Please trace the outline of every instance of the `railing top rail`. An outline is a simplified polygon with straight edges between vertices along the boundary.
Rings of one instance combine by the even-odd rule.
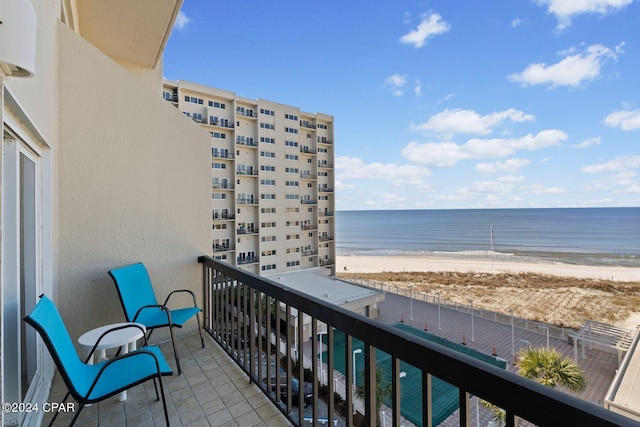
[[[596,420],[599,426],[640,425],[626,417],[622,416],[563,392],[547,387],[464,354],[366,317],[279,283],[206,256],[200,256],[198,262],[218,271],[235,281],[241,282],[305,313],[347,334],[435,376],[472,394],[487,400],[511,413],[538,425],[555,425],[567,421],[572,425],[588,425]]]

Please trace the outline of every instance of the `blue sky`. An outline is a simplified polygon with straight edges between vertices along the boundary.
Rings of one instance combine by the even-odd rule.
[[[640,0],[497,0],[367,1],[233,1],[185,0],[164,55],[164,74],[167,79],[189,81],[232,91],[241,97],[266,99],[334,116],[336,203],[337,210],[629,206],[640,206]]]

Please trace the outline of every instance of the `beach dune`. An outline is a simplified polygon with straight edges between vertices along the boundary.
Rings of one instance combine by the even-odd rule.
[[[640,281],[640,268],[609,266],[576,265],[559,263],[525,262],[500,259],[493,259],[489,256],[481,257],[432,256],[382,255],[371,256],[351,255],[338,255],[336,259],[336,272],[365,273],[414,271],[418,272],[437,271],[491,273],[536,273],[557,276],[581,278],[602,279],[617,281]]]

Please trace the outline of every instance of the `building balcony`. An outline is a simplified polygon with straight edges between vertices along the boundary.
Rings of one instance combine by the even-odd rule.
[[[327,186],[318,186],[318,191],[321,192],[332,193],[334,189]]]
[[[319,265],[324,267],[329,266],[331,266],[335,264],[335,261],[331,259],[322,259],[319,261]]]
[[[235,201],[240,205],[254,205],[258,203],[256,198],[239,198]]]
[[[376,426],[376,375],[380,375],[380,364],[384,359],[391,392],[385,413],[391,425],[400,425],[403,408],[400,387],[403,371],[411,369],[416,406],[408,409],[418,413],[418,424],[432,426],[433,407],[432,382],[443,380],[458,389],[450,398],[457,404],[457,425],[468,426],[472,421],[472,395],[506,410],[506,426],[515,426],[519,419],[535,425],[591,425],[595,426],[640,425],[632,420],[564,392],[546,387],[511,372],[421,337],[309,296],[292,288],[206,257],[201,257],[199,261],[204,265],[205,328],[250,379],[273,403],[293,425],[305,425],[305,418],[337,420],[338,425],[354,426],[353,408],[360,410],[367,426]],[[306,378],[303,382],[312,384],[308,389],[310,404],[303,414],[296,410],[303,405],[302,396],[292,396],[291,387],[276,390],[278,384],[290,384],[294,378]],[[341,395],[347,410],[339,413],[333,399],[322,400],[319,395],[334,396],[334,392]],[[356,381],[365,394],[362,401],[354,398]],[[316,331],[310,340],[302,334],[305,329]],[[274,389],[266,385],[262,378],[273,378]],[[230,341],[224,338],[233,334],[236,338]],[[304,351],[298,348],[298,343],[304,343]],[[303,384],[298,388],[306,390],[307,385]]]
[[[254,256],[249,256],[251,257],[237,257],[237,265],[245,265],[257,263],[259,262],[259,258]]]
[[[301,230],[316,230],[318,229],[318,225],[316,224],[301,224]]]
[[[320,217],[333,217],[334,215],[334,213],[330,211],[320,211],[319,214]]]
[[[311,129],[315,130],[317,128],[316,124],[310,122],[305,120],[300,120],[300,127],[306,128],[307,129]]]
[[[238,228],[237,229],[237,234],[247,235],[248,234],[256,234],[258,233],[258,229],[256,228],[240,227]]]
[[[326,242],[334,240],[334,238],[332,236],[328,235],[320,235],[319,237],[319,241],[322,242]]]
[[[318,143],[327,144],[329,144],[328,145],[333,143],[333,141],[326,138],[318,138]]]
[[[236,140],[236,144],[249,147],[256,148],[258,147],[258,143],[254,140],[250,138],[249,139],[240,137],[239,136]]]
[[[300,174],[300,178],[306,180],[317,180],[317,178],[315,174],[312,174],[308,172],[301,172]]]
[[[239,116],[255,119],[258,117],[256,112],[252,110],[238,109],[237,108],[236,113]]]
[[[234,189],[234,185],[231,183],[213,183],[212,185],[212,189],[217,190],[232,190]]]
[[[236,173],[237,175],[250,176],[258,176],[258,170],[256,169],[236,169]]]
[[[235,215],[233,214],[214,214],[212,219],[215,221],[226,221],[235,220]]]
[[[318,255],[318,250],[316,249],[308,249],[302,251],[302,256],[313,256]]]
[[[333,164],[329,163],[325,161],[319,161],[318,163],[318,167],[321,168],[329,168],[327,169],[333,168]]]
[[[163,378],[171,425],[257,425],[280,426],[327,425],[356,426],[353,408],[362,414],[364,426],[376,426],[376,406],[377,361],[381,354],[388,356],[389,370],[392,376],[390,404],[385,410],[385,425],[406,424],[402,418],[401,382],[410,379],[402,373],[410,365],[417,384],[419,423],[424,426],[432,426],[432,381],[439,378],[458,388],[454,398],[458,403],[457,417],[447,420],[446,425],[475,425],[471,394],[506,409],[506,426],[524,425],[639,426],[637,422],[564,392],[544,386],[456,351],[329,303],[325,303],[289,287],[203,255],[199,260],[203,267],[205,348],[201,348],[198,334],[177,340],[184,373]],[[76,425],[123,425],[128,422],[134,424],[163,425],[164,415],[161,403],[156,400],[152,382],[129,388],[127,400],[121,403],[116,396],[85,408]],[[61,402],[67,389],[60,377],[56,375],[49,402]],[[170,341],[159,344],[170,366],[175,367]],[[320,332],[314,340],[303,339],[303,325]],[[299,383],[299,389],[308,391],[309,404],[305,406],[305,397],[292,391],[294,381]],[[67,425],[74,412],[59,414],[57,424]],[[364,392],[364,400],[354,398],[355,381]],[[334,392],[345,399],[339,405],[321,395],[334,396]],[[44,424],[49,423],[53,413],[45,415]],[[321,378],[318,382],[308,378]]]
[[[300,153],[313,155],[317,154],[317,151],[306,146],[301,146],[300,149]]]
[[[234,159],[234,157],[233,153],[228,153],[212,152],[212,158],[219,159]]]
[[[204,118],[201,122],[201,123],[226,129],[231,129],[235,128],[233,120],[223,119],[213,119],[209,118],[209,119]]]
[[[212,248],[213,252],[228,252],[236,250],[234,249],[236,248],[232,245],[228,244],[213,244]]]
[[[317,200],[313,199],[301,199],[301,204],[310,205],[317,205]]]

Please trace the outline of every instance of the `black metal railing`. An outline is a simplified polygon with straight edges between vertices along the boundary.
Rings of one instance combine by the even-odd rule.
[[[299,390],[305,390],[305,382],[314,384],[308,396],[312,404],[314,425],[318,425],[319,387],[316,381],[305,381],[303,352],[293,350],[306,341],[303,331],[310,326],[313,337],[310,341],[313,378],[321,378],[318,363],[321,350],[316,334],[321,323],[326,324],[326,355],[322,362],[326,364],[328,396],[334,396],[335,361],[339,358],[344,362],[345,388],[345,421],[347,426],[354,426],[353,411],[355,389],[352,385],[355,373],[350,362],[354,348],[354,339],[364,343],[364,375],[357,380],[364,391],[364,418],[366,426],[376,426],[376,349],[391,355],[391,406],[393,426],[400,426],[400,361],[408,363],[421,372],[422,426],[432,426],[431,378],[437,377],[459,388],[459,426],[470,425],[470,396],[476,396],[506,410],[506,426],[513,427],[517,417],[539,426],[573,425],[578,426],[640,426],[637,422],[571,395],[542,385],[459,352],[326,302],[287,286],[202,255],[198,260],[204,267],[203,275],[205,328],[247,374],[289,419],[295,425],[304,425],[304,411],[293,412],[295,402],[300,409],[304,406],[305,393],[298,393],[294,403],[291,385],[295,378],[299,379]],[[337,351],[333,348],[336,333],[344,334],[344,351]],[[327,414],[334,414],[334,399],[326,399]]]

